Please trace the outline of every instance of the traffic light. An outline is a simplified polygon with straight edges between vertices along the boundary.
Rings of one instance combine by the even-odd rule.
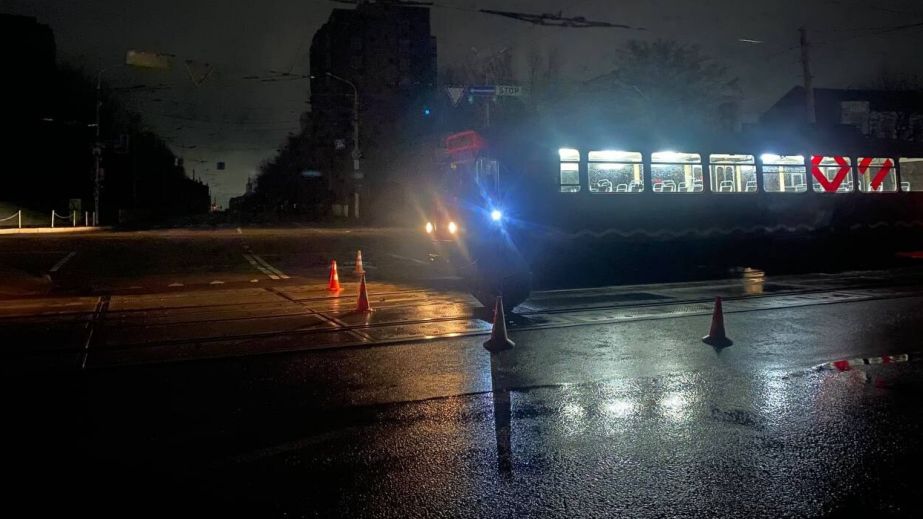
[[[424,106],[423,109],[423,115],[426,117],[430,116],[432,112],[429,106]]]

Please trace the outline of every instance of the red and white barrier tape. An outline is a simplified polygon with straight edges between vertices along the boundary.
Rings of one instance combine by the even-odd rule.
[[[909,361],[909,354],[901,354],[897,355],[887,355],[879,357],[861,358],[857,358],[846,360],[841,360],[823,364],[817,367],[818,370],[831,370],[843,372],[859,366],[898,363]]]

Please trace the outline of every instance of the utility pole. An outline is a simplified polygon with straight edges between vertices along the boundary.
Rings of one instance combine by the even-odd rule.
[[[96,87],[95,125],[95,141],[94,150],[95,164],[94,187],[94,225],[98,225],[99,222],[101,170],[101,157],[102,149],[100,139],[101,134],[100,129],[101,91],[101,78],[105,69],[101,69],[98,73]]]
[[[813,77],[811,73],[810,66],[809,46],[806,29],[803,25],[799,30],[800,36],[801,59],[803,70],[803,77],[805,93],[805,105],[807,113],[808,122],[812,124],[816,124],[815,97],[813,87]]]

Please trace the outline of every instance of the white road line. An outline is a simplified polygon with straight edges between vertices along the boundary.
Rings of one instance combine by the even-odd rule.
[[[424,265],[428,265],[429,263],[425,261],[417,259],[394,254],[387,254],[391,257],[400,260],[404,261],[408,261],[419,264]]]
[[[285,275],[283,272],[276,268],[271,265],[258,255],[252,254],[253,258],[263,265],[265,267],[272,272],[276,274],[282,279],[289,279],[289,276]]]
[[[241,228],[239,226],[236,230],[238,234],[242,234]]]
[[[73,251],[56,263],[50,270],[51,273],[56,272],[68,261],[76,254],[76,251]]]
[[[255,268],[261,272],[266,275],[271,279],[277,280],[280,279],[278,276],[272,273],[265,268],[254,260],[252,255],[248,254],[244,254],[245,259]]]
[[[212,281],[208,284],[213,285],[220,285],[224,284],[224,282],[219,280],[214,280],[216,281]]]
[[[175,282],[168,285],[168,287],[183,287],[184,285],[183,283],[179,283]]]

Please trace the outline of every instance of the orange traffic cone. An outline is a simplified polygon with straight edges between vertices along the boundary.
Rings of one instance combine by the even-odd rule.
[[[357,250],[357,255],[354,273],[358,275],[361,275],[365,273],[363,265],[361,250]]]
[[[715,303],[710,330],[708,335],[703,337],[702,341],[714,347],[722,348],[734,344],[726,335],[724,324],[722,305],[722,301],[720,296],[715,298]]]
[[[328,291],[337,292],[341,290],[337,269],[336,261],[332,259],[329,274]]]
[[[358,299],[356,312],[372,312],[367,291],[365,275],[363,274],[360,282]]]
[[[502,296],[498,296],[496,299],[494,315],[494,320],[492,329],[490,339],[483,344],[484,348],[492,352],[507,350],[513,348],[516,344],[508,337],[505,317],[502,300]]]

